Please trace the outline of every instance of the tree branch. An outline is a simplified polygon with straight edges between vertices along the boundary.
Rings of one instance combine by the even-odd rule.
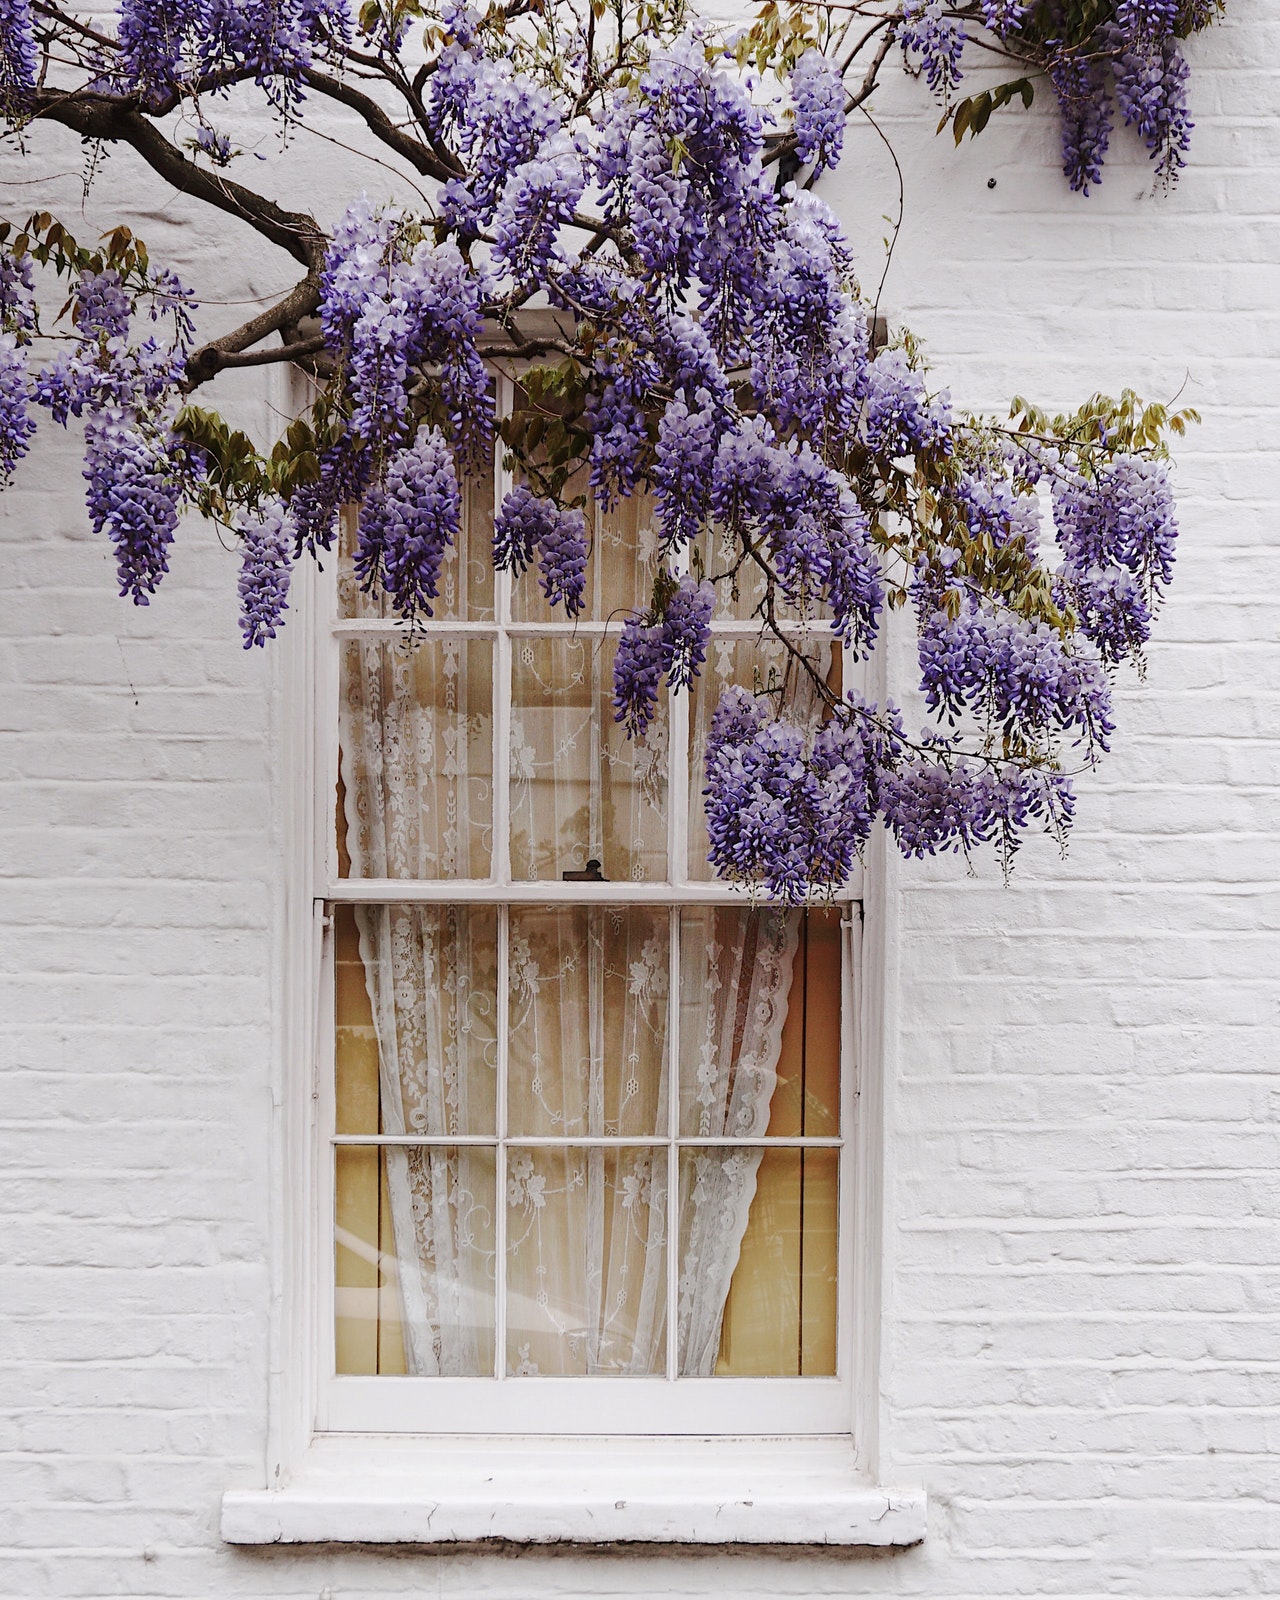
[[[34,118],[59,123],[89,139],[126,144],[134,149],[150,167],[177,189],[247,223],[250,227],[312,271],[318,271],[327,248],[328,238],[309,214],[289,211],[232,179],[212,173],[194,164],[133,105],[116,97],[81,91],[71,94],[55,90],[40,90],[34,96]]]
[[[447,164],[429,147],[397,126],[375,100],[349,84],[313,68],[308,68],[303,74],[305,81],[317,91],[357,112],[371,132],[385,145],[411,164],[420,174],[445,182],[458,173],[457,166]]]
[[[241,354],[271,333],[279,331],[287,336],[305,318],[314,314],[319,306],[319,272],[314,270],[297,283],[280,301],[227,334],[206,344],[190,356],[186,365],[185,391],[189,392],[227,367],[252,365],[316,354],[324,347],[323,337],[318,336],[282,346],[291,353],[284,356],[277,350]]]

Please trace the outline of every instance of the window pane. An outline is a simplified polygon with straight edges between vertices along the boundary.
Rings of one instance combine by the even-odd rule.
[[[836,1373],[839,1155],[833,1150],[718,1148],[683,1152],[681,1159],[680,1288],[680,1372],[685,1375],[748,1376],[830,1376]],[[720,1314],[727,1220],[746,1214],[746,1226]]]
[[[342,649],[341,770],[345,796],[345,844],[352,876],[433,879],[484,878],[490,874],[492,843],[492,644],[486,640],[431,639],[415,644],[346,642]]]
[[[682,1135],[703,1138],[763,1136],[768,1129],[799,936],[801,913],[776,908],[696,907],[681,912],[680,1007],[680,1122]]]
[[[462,482],[462,521],[458,544],[448,547],[441,565],[438,596],[433,605],[434,620],[490,621],[494,616],[494,582],[491,550],[494,507],[494,475],[489,465]],[[357,536],[357,516],[351,511],[342,515],[340,526],[338,574],[338,613],[341,618],[391,617],[395,614],[383,595],[364,593],[357,582],[353,565]]]
[[[667,1000],[669,985],[669,914],[665,908],[569,907],[511,910],[508,981],[510,986],[509,1131],[512,1135],[639,1136],[666,1134],[667,1048]]]
[[[667,726],[664,708],[644,741],[629,741],[612,713],[612,641],[564,638],[515,640],[511,724],[511,852],[513,876],[518,880],[561,879],[566,872],[586,870],[593,859],[608,881],[654,881],[666,878]]]
[[[494,1282],[495,1154],[489,1147],[343,1147],[335,1151],[336,1302],[335,1307],[336,1372],[343,1375],[386,1374],[492,1376],[494,1369]]]
[[[716,584],[719,615],[723,618],[739,620],[758,620],[762,617],[767,585],[760,567],[752,560],[742,561],[739,543],[719,525],[704,530],[696,541],[697,552],[707,577],[724,579],[737,568],[733,583],[721,581]],[[779,621],[824,620],[830,617],[830,608],[825,603],[803,612],[775,589],[774,614]]]
[[[497,1043],[497,913],[485,907],[386,906],[335,907],[335,1052],[337,1133],[492,1135],[495,1130]]]
[[[666,1151],[657,1147],[633,1149],[509,1149],[507,1159],[507,1371],[514,1375],[655,1375],[665,1371],[666,1279]]]
[[[771,1101],[767,1135],[781,1137],[831,1137],[839,1133],[839,1082],[841,1039],[841,938],[839,910],[810,910],[802,913],[779,1051],[776,1086]]]
[[[792,662],[786,646],[774,636],[737,638],[720,636],[712,638],[706,663],[690,688],[690,767],[689,771],[688,872],[693,881],[706,881],[715,877],[707,860],[709,847],[704,807],[706,747],[711,720],[726,689],[739,685],[752,693],[781,691],[782,703],[793,720],[812,723],[821,713],[819,694],[803,669]],[[806,658],[824,680],[833,672],[833,655],[838,658],[838,646],[819,633],[801,643]]]

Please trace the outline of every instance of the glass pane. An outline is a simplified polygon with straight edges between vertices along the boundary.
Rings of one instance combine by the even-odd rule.
[[[341,772],[344,787],[345,837],[351,876],[432,879],[485,878],[491,871],[493,763],[492,708],[492,644],[486,640],[430,639],[410,647],[400,643],[348,641],[342,647]]]
[[[462,482],[462,521],[458,544],[447,549],[441,565],[438,596],[433,605],[433,620],[491,621],[494,616],[494,583],[491,551],[494,508],[494,480],[491,466],[481,468]],[[364,593],[356,580],[353,564],[357,538],[357,514],[348,510],[340,521],[338,577],[338,613],[341,618],[394,617],[394,612],[383,596]]]
[[[841,1040],[841,989],[842,951],[839,910],[810,910],[802,913],[779,1051],[777,1083],[772,1097],[767,1135],[781,1137],[830,1137],[839,1133],[839,1091]]]
[[[642,1136],[666,1133],[667,1051],[667,998],[669,986],[669,914],[665,908],[580,907],[512,909],[510,916],[509,981],[509,1130],[512,1135]]]
[[[495,1130],[496,1078],[497,912],[486,908],[385,905],[335,908],[335,1053],[337,1132],[345,1134],[492,1134]]]
[[[688,1149],[681,1155],[680,1290],[679,1332],[680,1374],[703,1376],[833,1376],[836,1370],[839,1167],[835,1150]],[[732,1275],[724,1298],[725,1274]]]
[[[620,614],[649,609],[658,562],[658,543],[650,497],[637,494],[604,514],[590,501],[586,509],[589,549],[585,579],[584,605],[579,619],[601,621],[616,620]],[[563,606],[550,607],[541,589],[536,558],[531,568],[512,585],[512,617],[515,622],[569,622]]]
[[[665,1371],[666,1281],[666,1152],[663,1148],[602,1149],[510,1149],[507,1154],[507,1371],[514,1375],[655,1375]]]
[[[770,1107],[778,1081],[781,1046],[791,993],[801,913],[772,907],[699,907],[682,910],[680,948],[680,1123],[682,1135],[703,1138],[763,1136],[770,1125]]]
[[[764,574],[753,560],[742,561],[738,542],[717,525],[705,530],[696,541],[697,553],[707,576],[716,581],[717,615],[722,620],[759,620],[764,616],[763,604],[766,593]],[[787,601],[779,591],[775,591],[774,614],[779,621],[828,620],[831,609],[825,604],[804,611]],[[736,573],[731,583],[728,576],[736,568]]]
[[[494,1371],[494,1275],[495,1153],[490,1147],[340,1147],[335,1151],[336,1369],[339,1374],[492,1376]]]
[[[726,689],[736,685],[755,693],[781,691],[783,702],[791,719],[812,722],[822,711],[818,692],[803,668],[793,663],[784,644],[774,636],[742,638],[715,636],[711,643],[706,663],[690,688],[690,750],[688,844],[688,874],[696,882],[714,878],[708,859],[709,846],[704,807],[706,747],[711,720]],[[839,646],[819,633],[803,641],[804,655],[823,679],[838,687]]]
[[[513,876],[518,880],[562,879],[567,872],[587,872],[610,881],[654,881],[666,878],[667,728],[664,706],[644,742],[628,740],[612,714],[612,642],[567,638],[515,640],[511,729],[511,852]]]

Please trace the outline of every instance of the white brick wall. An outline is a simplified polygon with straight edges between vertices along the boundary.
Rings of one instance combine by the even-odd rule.
[[[924,1546],[892,1555],[229,1550],[216,1537],[220,1492],[264,1481],[268,1347],[268,1088],[278,1026],[280,864],[271,804],[279,663],[236,645],[233,565],[206,528],[186,528],[160,599],[142,613],[115,600],[108,555],[85,533],[75,441],[49,438],[0,505],[6,583],[0,593],[0,998],[6,1071],[0,1117],[0,1392],[0,1596],[242,1597],[820,1596],[1261,1596],[1280,1592],[1280,1489],[1270,1457],[1280,1432],[1280,1167],[1277,1137],[1280,651],[1277,646],[1280,358],[1280,25],[1264,0],[1231,0],[1232,18],[1194,46],[1194,163],[1173,198],[1147,198],[1145,166],[1124,138],[1095,199],[1070,197],[1053,171],[1053,127],[1044,115],[1001,120],[958,155],[922,136],[932,118],[908,87],[885,94],[884,121],[905,159],[908,217],[885,297],[925,338],[959,399],[996,404],[1016,389],[1071,403],[1096,384],[1183,396],[1206,416],[1178,457],[1184,541],[1146,685],[1121,695],[1117,755],[1086,784],[1070,857],[1030,847],[1009,890],[987,864],[970,878],[954,862],[892,869],[884,1386],[884,1476],[929,1485],[933,1520]],[[868,276],[893,196],[881,147],[864,131],[833,194],[863,244]],[[229,229],[166,201],[142,233],[199,278],[226,253]],[[244,251],[225,298],[281,285],[286,268]],[[98,226],[138,177],[122,155],[92,200]],[[265,391],[244,386],[243,417],[265,426]],[[72,144],[41,159],[54,174],[78,167]]]

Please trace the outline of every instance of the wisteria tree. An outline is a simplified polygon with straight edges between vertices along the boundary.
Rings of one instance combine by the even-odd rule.
[[[1157,178],[1172,181],[1188,146],[1182,40],[1212,20],[1217,0],[866,0],[763,8],[730,38],[698,26],[681,0],[507,0],[482,12],[409,0],[200,0],[124,0],[113,22],[45,0],[0,0],[0,104],[11,154],[34,150],[51,122],[98,146],[126,144],[175,189],[247,224],[300,269],[289,293],[233,331],[198,328],[192,294],[122,225],[88,246],[48,213],[0,224],[0,482],[17,470],[42,410],[57,423],[83,418],[89,520],[115,546],[121,594],[144,606],[156,590],[184,507],[217,519],[239,539],[245,646],[272,639],[286,614],[293,563],[332,549],[343,507],[359,507],[355,575],[404,621],[407,648],[436,601],[441,561],[459,531],[461,481],[506,451],[518,482],[495,515],[492,559],[575,616],[581,608],[592,513],[649,494],[662,554],[648,610],[621,620],[614,664],[615,714],[634,738],[645,738],[661,692],[685,689],[700,668],[716,603],[751,573],[761,628],[783,641],[788,671],[725,697],[712,722],[705,791],[713,867],[786,900],[820,894],[843,882],[879,820],[909,856],[994,843],[1006,861],[1032,827],[1065,835],[1074,813],[1072,778],[1108,749],[1114,674],[1141,657],[1171,567],[1176,533],[1164,442],[1191,414],[1102,395],[1055,417],[1018,398],[1004,419],[965,414],[932,382],[910,333],[880,340],[838,221],[816,190],[894,59],[927,78],[957,139],[1047,83],[1061,111],[1065,176],[1082,191],[1099,180],[1114,105],[1150,150]],[[329,101],[413,178],[411,195],[355,196],[335,232],[271,199],[218,123],[230,93],[258,92],[285,133]],[[839,640],[848,659],[873,652],[889,607],[914,618],[926,728],[912,731],[899,709],[832,687],[805,646],[806,631]],[[225,368],[300,362],[314,374],[314,401],[265,452],[195,398]],[[531,400],[513,416],[496,419],[492,375],[506,364]],[[1015,76],[958,100],[970,60],[1010,64]]]

